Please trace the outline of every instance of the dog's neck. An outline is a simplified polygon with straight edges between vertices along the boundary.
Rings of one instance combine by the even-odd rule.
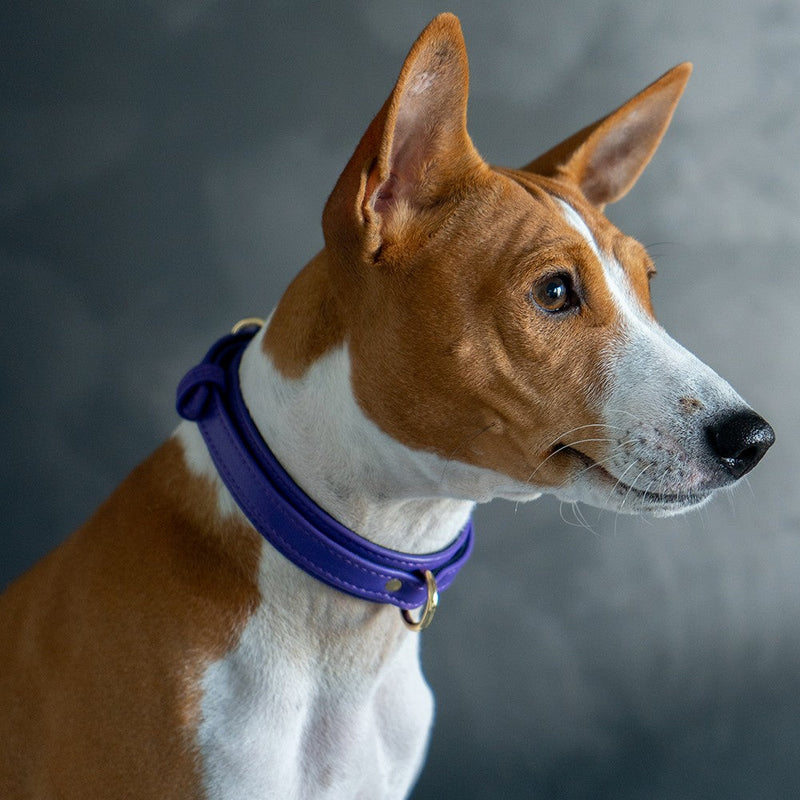
[[[240,376],[242,391],[250,413],[265,441],[299,486],[319,505],[340,522],[362,536],[385,547],[411,553],[433,552],[449,544],[462,528],[474,505],[465,482],[465,471],[460,464],[446,462],[435,455],[407,448],[382,432],[360,409],[351,390],[348,352],[345,344],[336,346],[316,360],[299,379],[283,377],[262,345],[263,331],[258,334],[243,355]]]
[[[224,786],[215,787],[219,732],[235,720],[237,746],[221,748],[236,769],[253,776],[254,795],[267,780],[280,780],[292,797],[353,796],[368,783],[370,796],[404,797],[421,766],[432,713],[432,698],[419,669],[419,637],[406,630],[397,607],[364,601],[335,590],[301,570],[264,541],[257,578],[261,600],[239,638],[236,648],[208,669],[204,678],[203,722],[197,735],[201,750],[209,753],[208,785],[222,794]],[[239,379],[244,400],[263,438],[300,488],[337,520],[377,544],[409,552],[437,551],[455,538],[473,508],[472,501],[445,496],[441,486],[450,486],[441,459],[403,447],[382,432],[361,413],[350,389],[347,349],[339,345],[314,361],[301,377],[285,377],[262,346],[266,326],[249,344],[242,357]],[[179,432],[190,468],[216,482],[221,517],[242,515],[215,470],[197,425],[185,422]],[[353,772],[353,753],[359,753],[358,768],[373,760],[388,763],[371,776]],[[260,720],[281,718],[281,727],[264,728]],[[260,731],[254,739],[240,737],[238,730]]]

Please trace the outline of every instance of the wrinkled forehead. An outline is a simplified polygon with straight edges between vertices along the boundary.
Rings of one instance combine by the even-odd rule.
[[[564,231],[571,236],[576,236],[587,246],[594,256],[590,261],[578,265],[583,272],[590,271],[597,273],[591,276],[595,285],[600,280],[605,283],[619,310],[652,320],[654,316],[650,300],[649,279],[654,271],[653,263],[645,248],[636,240],[624,234],[610,222],[600,210],[586,201],[578,192],[561,182],[525,173],[502,170],[503,173],[514,180],[533,197],[547,196],[552,202],[560,215]]]

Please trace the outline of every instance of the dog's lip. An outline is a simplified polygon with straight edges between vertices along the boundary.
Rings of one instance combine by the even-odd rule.
[[[582,472],[590,470],[596,475],[600,476],[603,482],[612,486],[613,493],[635,498],[648,505],[652,504],[660,508],[693,506],[707,499],[713,490],[694,490],[678,493],[665,493],[643,490],[626,483],[607,470],[599,463],[583,452],[570,445],[560,444],[554,451],[563,453],[576,459],[583,465]]]

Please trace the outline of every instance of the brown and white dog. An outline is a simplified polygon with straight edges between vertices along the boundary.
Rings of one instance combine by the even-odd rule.
[[[643,246],[610,225],[601,210],[628,192],[660,143],[691,70],[680,64],[605,119],[586,128],[520,170],[492,168],[479,157],[466,131],[467,59],[458,20],[445,14],[435,19],[414,44],[391,95],[366,132],[326,204],[323,219],[325,249],[302,270],[244,354],[240,374],[243,396],[262,436],[298,484],[336,519],[372,542],[413,554],[435,551],[454,539],[476,503],[499,497],[528,500],[543,492],[624,512],[676,513],[697,506],[752,468],[774,440],[772,431],[719,376],[672,340],[653,318],[648,286],[654,267]],[[255,532],[222,483],[195,423],[183,422],[173,437],[132,473],[83,527],[7,591],[0,607],[0,797],[5,798],[236,798],[403,798],[421,771],[434,705],[418,664],[419,637],[407,630],[395,608],[352,598],[314,579],[281,556]]]

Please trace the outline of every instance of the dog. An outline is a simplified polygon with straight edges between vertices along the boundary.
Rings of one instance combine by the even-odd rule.
[[[692,68],[679,65],[612,113],[520,169],[490,167],[476,152],[466,131],[468,69],[459,21],[448,13],[433,20],[413,46],[392,92],[359,143],[323,209],[324,249],[297,275],[267,322],[245,320],[186,375],[178,390],[179,425],[174,435],[130,475],[84,526],[6,591],[0,607],[0,795],[4,798],[281,798],[406,798],[424,762],[434,705],[418,661],[419,631],[430,623],[439,597],[470,553],[473,504],[499,497],[529,501],[544,492],[621,512],[669,515],[699,506],[753,468],[774,441],[774,431],[719,376],[671,339],[655,321],[648,288],[654,266],[644,247],[612,226],[602,211],[629,191],[663,137]]]

